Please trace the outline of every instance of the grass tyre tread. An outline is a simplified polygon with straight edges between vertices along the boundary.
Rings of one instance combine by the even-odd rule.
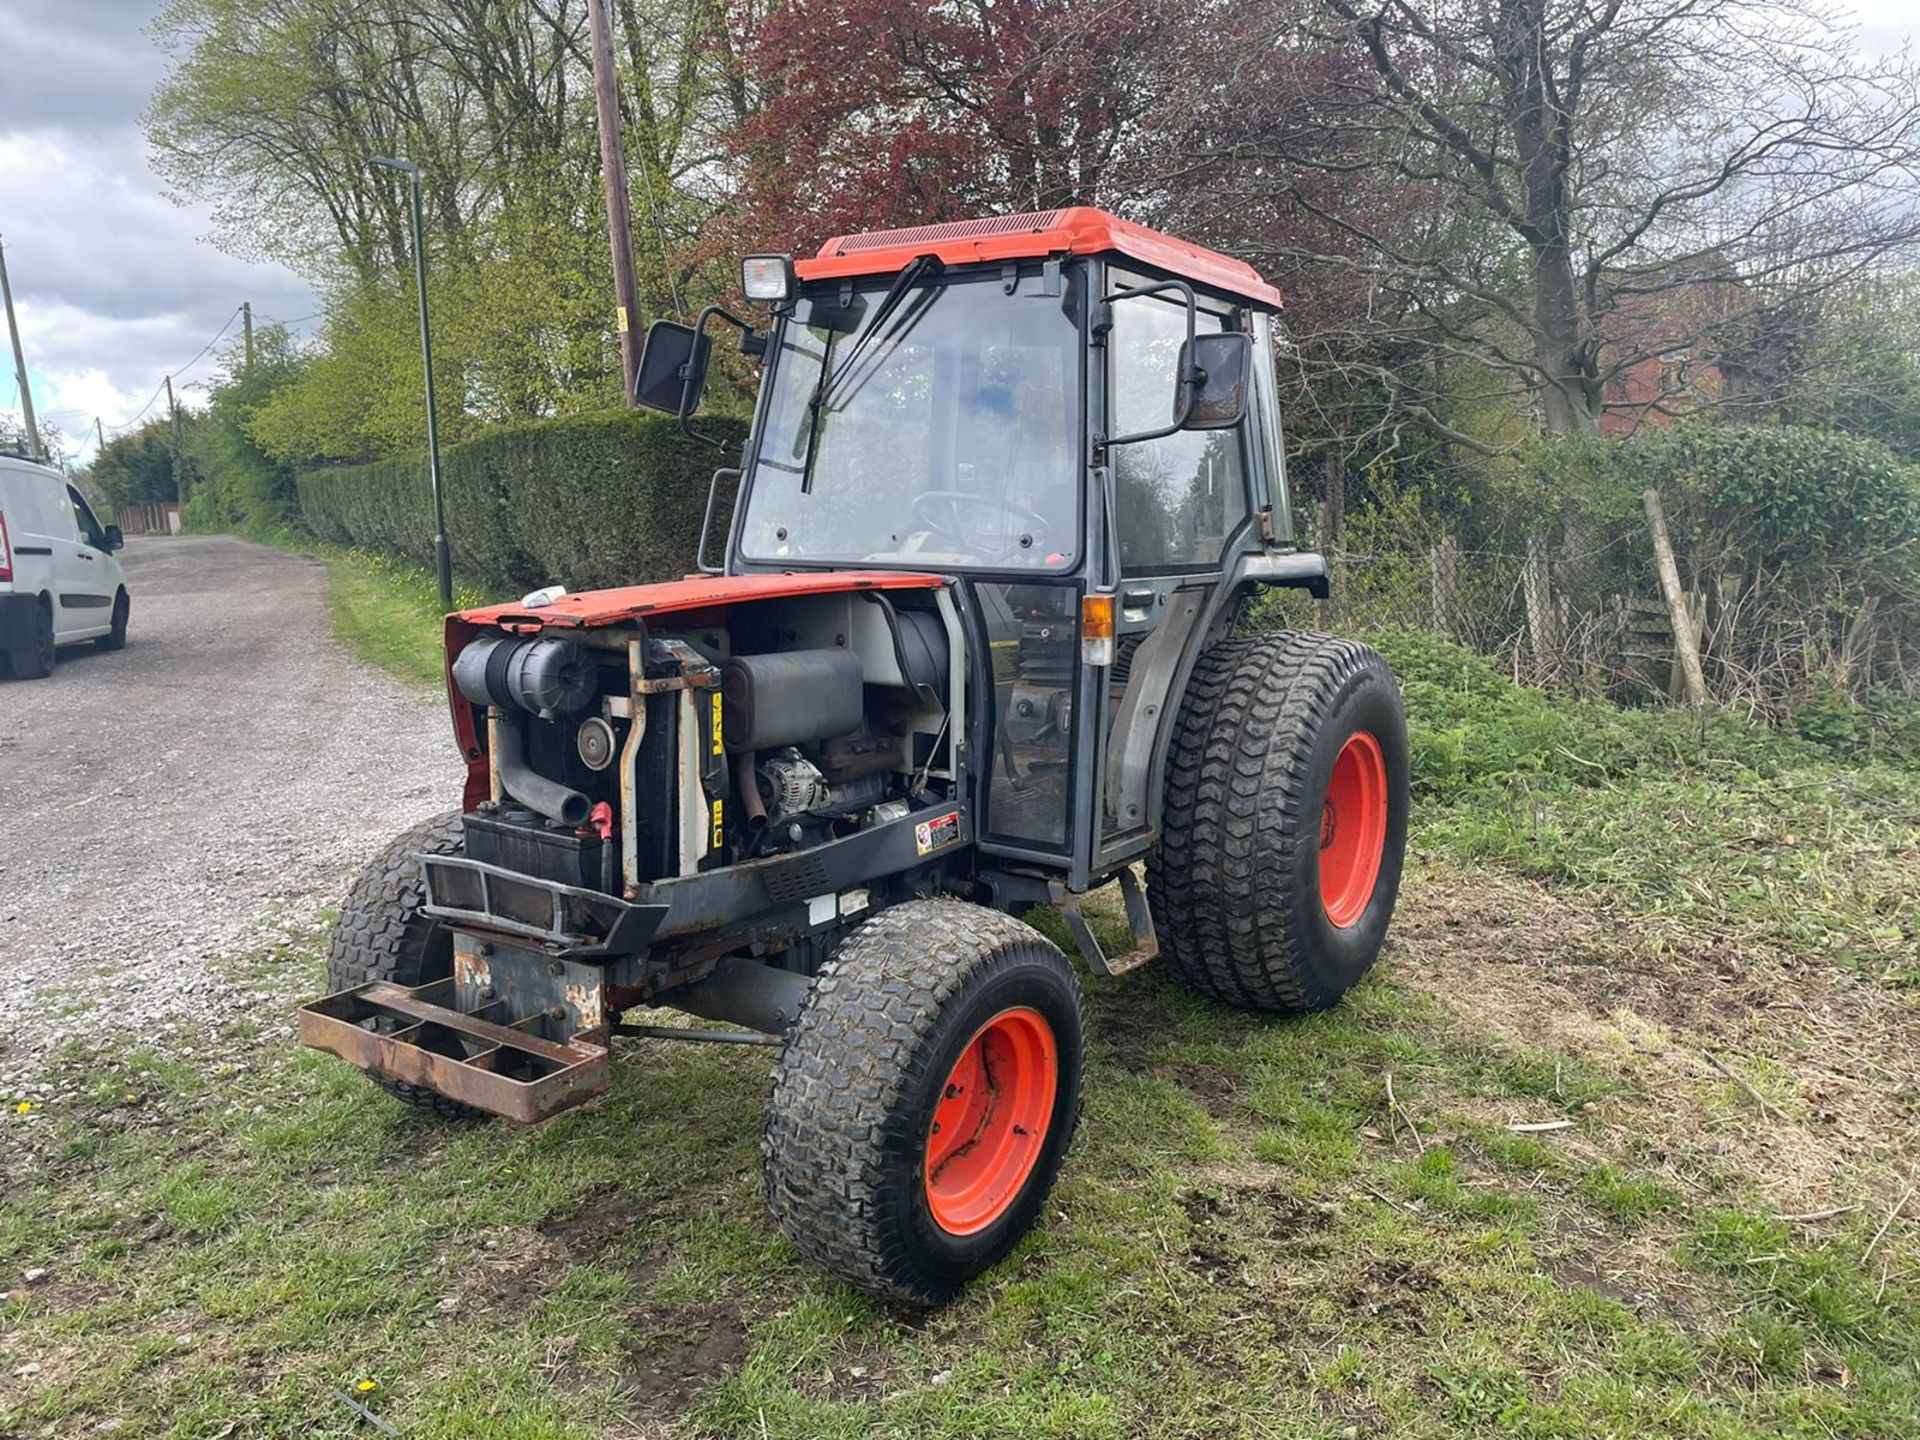
[[[1404,707],[1392,671],[1376,652],[1360,642],[1301,632],[1276,632],[1231,638],[1201,655],[1183,698],[1169,758],[1162,831],[1147,861],[1148,897],[1163,953],[1183,979],[1206,994],[1235,1006],[1279,1013],[1306,1013],[1329,1008],[1368,971],[1379,953],[1397,895],[1406,842],[1408,757]],[[1383,853],[1370,900],[1354,924],[1333,926],[1321,900],[1319,874],[1321,815],[1333,762],[1344,741],[1362,729],[1376,736],[1385,761],[1387,813]]]
[[[328,993],[379,980],[412,987],[440,979],[451,973],[451,936],[438,922],[421,911],[425,901],[424,878],[414,853],[460,854],[464,848],[462,813],[451,812],[422,823],[396,837],[365,866],[348,892],[332,935],[326,967]],[[375,1075],[368,1078],[401,1101],[449,1119],[480,1118],[484,1112],[424,1088]]]
[[[1071,967],[1058,949],[1036,931],[1002,913],[955,899],[906,901],[856,929],[816,977],[773,1070],[763,1133],[763,1171],[767,1202],[779,1226],[806,1256],[867,1293],[916,1305],[937,1304],[1006,1255],[1033,1224],[1054,1181],[1078,1120],[1085,1031],[1084,1006]],[[924,1167],[932,1114],[955,1061],[981,1025],[1013,1006],[1032,1006],[1046,1017],[1057,1045],[1056,1089],[1050,1121],[1034,1165],[994,1219],[976,1234],[950,1235],[931,1218]]]

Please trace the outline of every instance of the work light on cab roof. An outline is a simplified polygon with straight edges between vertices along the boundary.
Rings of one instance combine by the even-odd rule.
[[[746,256],[741,285],[765,327],[718,306],[650,327],[635,397],[716,448],[698,418],[716,326],[761,370],[749,435],[711,479],[695,576],[463,612],[445,624],[452,726],[468,775],[460,809],[397,840],[347,896],[328,965],[334,993],[302,1011],[302,1038],[367,1070],[401,1099],[446,1113],[538,1120],[602,1093],[625,1040],[764,1044],[774,1065],[762,1154],[773,1218],[805,1253],[863,1290],[919,1303],[939,1301],[1000,1259],[1039,1218],[1078,1121],[1086,1045],[1078,981],[1062,952],[1016,917],[1054,906],[1090,969],[1115,975],[1163,954],[1184,981],[1225,1004],[1293,1012],[1331,1007],[1375,962],[1395,904],[1406,838],[1408,750],[1399,689],[1377,654],[1349,640],[1244,629],[1247,602],[1277,586],[1327,594],[1325,561],[1295,543],[1272,356],[1278,293],[1244,262],[1094,210],[1076,208],[834,237],[809,258]],[[1087,923],[1085,897],[1115,883],[1131,934],[1116,954]],[[661,1005],[702,1018],[701,1028],[635,1023],[627,1013]]]

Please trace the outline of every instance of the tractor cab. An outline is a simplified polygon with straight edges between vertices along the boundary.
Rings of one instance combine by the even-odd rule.
[[[1275,390],[1272,325],[1281,297],[1246,264],[1086,207],[832,238],[810,259],[754,255],[743,263],[745,294],[771,309],[765,333],[716,305],[690,326],[659,321],[648,334],[637,398],[677,416],[693,437],[714,334],[733,328],[742,351],[762,361],[762,380],[740,466],[716,474],[701,549],[711,573],[915,570],[951,577],[982,637],[982,682],[993,712],[977,718],[981,851],[1060,872],[1071,893],[1142,854],[1152,842],[1170,709],[1204,640],[1227,629],[1249,589],[1265,583],[1325,587],[1323,562],[1293,548]]]

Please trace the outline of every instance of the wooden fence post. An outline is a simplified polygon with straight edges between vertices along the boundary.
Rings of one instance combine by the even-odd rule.
[[[1458,606],[1458,542],[1450,535],[1445,535],[1431,551],[1432,579],[1432,627],[1435,632],[1450,638],[1456,637],[1454,621]]]
[[[1550,589],[1548,569],[1544,551],[1537,539],[1530,539],[1522,574],[1522,584],[1530,637],[1537,664],[1544,669],[1558,664],[1561,654],[1558,620]]]
[[[1703,708],[1708,701],[1691,606],[1681,584],[1658,489],[1650,487],[1643,492],[1643,501],[1648,518],[1657,569],[1688,702],[1695,709]]]

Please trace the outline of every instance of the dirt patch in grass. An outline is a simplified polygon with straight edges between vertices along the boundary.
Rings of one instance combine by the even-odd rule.
[[[1622,1078],[1624,1093],[1602,1106],[1602,1121],[1632,1118],[1633,1142],[1662,1176],[1698,1195],[1736,1174],[1756,1178],[1766,1199],[1784,1213],[1891,1202],[1920,1117],[1920,994],[1729,930],[1682,926],[1582,892],[1556,891],[1487,869],[1465,876],[1430,873],[1420,897],[1400,913],[1388,963],[1395,981],[1435,998],[1467,1024],[1489,1030],[1517,1049],[1545,1047],[1587,1060]]]
[[[633,1343],[628,1352],[629,1364],[620,1386],[631,1394],[632,1411],[638,1416],[678,1417],[698,1396],[736,1374],[750,1352],[749,1325],[739,1306],[724,1302],[681,1308],[644,1305],[630,1315]]]

